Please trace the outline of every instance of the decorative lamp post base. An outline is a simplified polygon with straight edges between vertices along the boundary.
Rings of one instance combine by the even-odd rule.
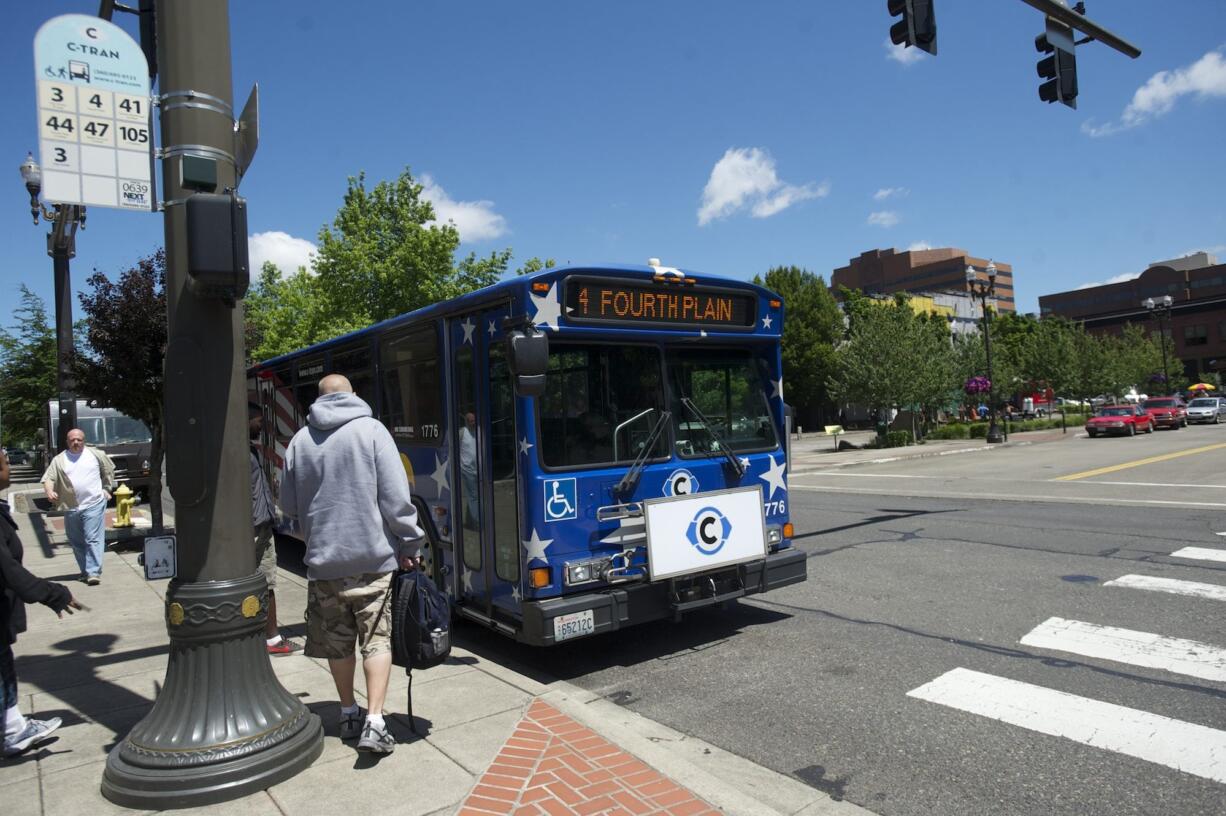
[[[109,754],[101,788],[104,798],[126,807],[153,810],[199,806],[231,800],[282,782],[309,766],[321,754],[323,731],[320,719],[280,685],[267,656],[264,634],[269,592],[261,574],[236,579],[186,584],[172,582],[166,597],[166,616],[171,641],[165,684],[152,709]]]
[[[994,421],[989,426],[986,436],[986,442],[992,444],[1002,443],[1005,441],[1004,436],[999,427]]]

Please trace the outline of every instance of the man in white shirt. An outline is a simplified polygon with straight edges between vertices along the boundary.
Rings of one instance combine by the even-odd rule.
[[[53,458],[41,480],[46,498],[55,504],[56,508],[65,511],[65,529],[81,572],[81,579],[90,585],[99,585],[105,541],[104,521],[106,504],[115,486],[113,463],[105,453],[95,448],[86,446],[84,431],[74,428],[67,433],[67,449]]]

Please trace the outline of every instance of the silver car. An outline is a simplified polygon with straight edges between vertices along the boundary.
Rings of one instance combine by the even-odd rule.
[[[1217,424],[1221,422],[1223,413],[1226,413],[1226,407],[1222,398],[1214,397],[1196,397],[1187,405],[1187,422],[1192,423],[1210,423]]]

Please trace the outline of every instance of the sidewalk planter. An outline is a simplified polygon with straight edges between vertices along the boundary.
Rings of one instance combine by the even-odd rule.
[[[887,432],[885,436],[885,448],[904,447],[913,444],[912,433],[908,430],[897,430]]]

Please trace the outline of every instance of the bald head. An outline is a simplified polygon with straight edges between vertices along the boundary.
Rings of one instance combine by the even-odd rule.
[[[351,383],[345,376],[338,374],[329,374],[319,381],[318,388],[320,396],[335,393],[353,393],[353,389]]]

